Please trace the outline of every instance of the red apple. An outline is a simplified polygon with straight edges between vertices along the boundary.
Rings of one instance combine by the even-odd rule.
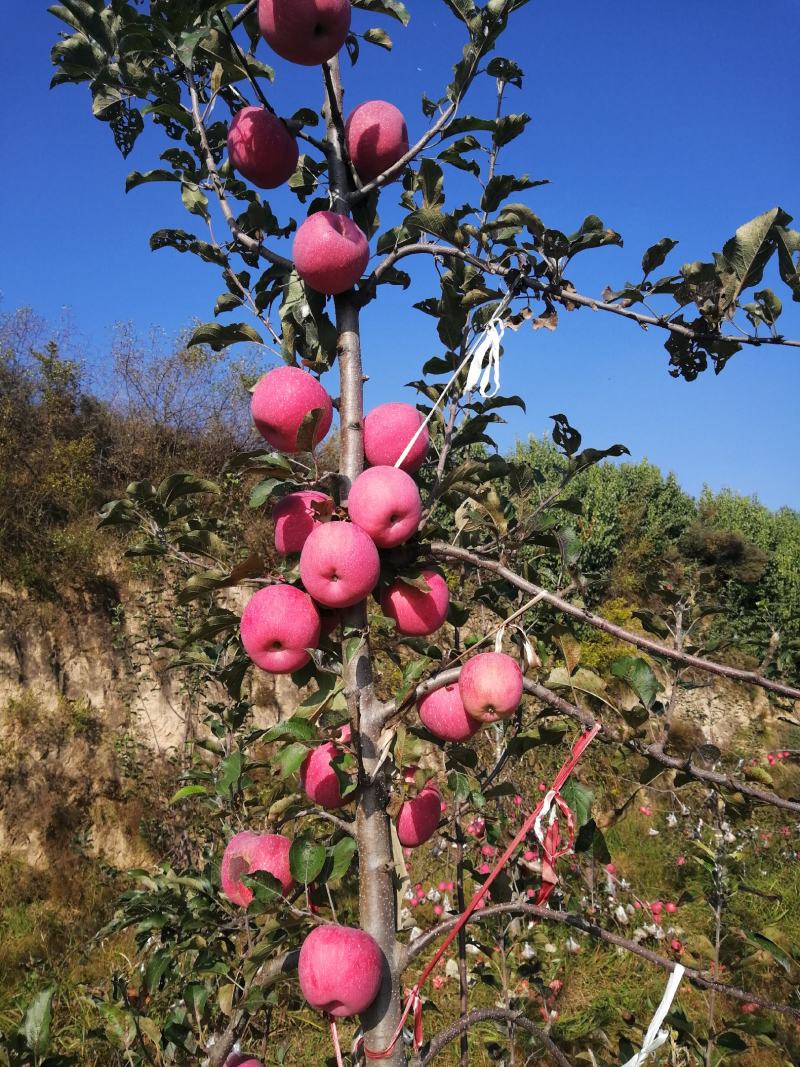
[[[380,561],[374,542],[362,529],[352,523],[331,522],[317,526],[307,538],[300,555],[300,574],[304,587],[313,598],[326,607],[343,608],[359,603],[374,589],[380,575]]]
[[[482,726],[478,720],[467,714],[463,704],[457,684],[452,684],[429,693],[418,702],[418,711],[423,724],[432,734],[445,741],[460,742],[470,739]]]
[[[319,521],[314,511],[313,504],[332,504],[331,498],[325,494],[315,491],[302,491],[288,494],[275,505],[272,514],[274,526],[276,550],[282,555],[286,555],[300,552],[305,541]]]
[[[360,280],[369,260],[370,252],[367,237],[359,227],[348,217],[329,211],[320,211],[308,217],[300,226],[294,240],[292,252],[294,265],[301,279],[314,290],[327,295],[337,295],[350,289]]]
[[[338,778],[331,764],[333,759],[343,754],[343,750],[332,741],[328,741],[314,748],[306,757],[299,771],[301,787],[311,800],[325,809],[332,810],[342,807],[350,798],[343,798]],[[339,736],[340,743],[347,744],[350,739],[349,727],[345,727]]]
[[[359,176],[365,183],[371,181],[393,165],[408,152],[409,144],[407,125],[402,112],[392,104],[381,100],[372,100],[361,104],[352,111],[346,122],[346,137],[349,154]]]
[[[412,405],[396,402],[381,404],[366,415],[364,422],[364,447],[367,460],[373,466],[394,466],[423,421],[423,416]],[[414,474],[422,465],[429,449],[429,434],[427,428],[421,432],[400,468],[410,474]]]
[[[342,47],[349,31],[351,19],[351,0],[259,0],[258,16],[260,32],[272,49],[281,57],[291,62],[308,66],[321,64],[332,58]]]
[[[290,871],[289,856],[291,841],[283,835],[261,834],[245,831],[235,835],[229,842],[223,855],[220,874],[223,893],[233,903],[246,908],[253,898],[253,891],[242,882],[242,877],[257,871],[264,871],[274,876],[280,882],[283,895],[288,894],[294,884]]]
[[[386,963],[380,947],[370,935],[359,929],[331,924],[316,927],[305,939],[299,953],[298,976],[302,993],[312,1007],[336,1018],[346,1017],[362,1013],[372,1004],[379,992]]]
[[[327,435],[332,422],[333,409],[330,396],[316,378],[296,367],[282,366],[269,371],[256,385],[251,402],[251,413],[257,429],[270,445],[286,453],[295,453],[301,450],[298,446],[297,437],[304,419],[314,410],[321,409],[322,413],[316,428],[313,442],[315,446]]]
[[[381,596],[381,607],[384,615],[394,620],[399,633],[408,636],[425,636],[433,633],[442,626],[446,618],[449,604],[449,591],[444,578],[436,571],[426,569],[421,573],[431,591],[426,592],[397,579],[388,586]]]
[[[306,649],[317,648],[320,635],[320,617],[315,605],[307,593],[286,583],[263,587],[250,599],[243,612],[240,626],[243,645],[246,653],[259,668],[270,673],[281,674],[291,673],[303,667],[311,659]]]
[[[247,1054],[237,1053],[232,1053],[226,1060],[223,1067],[264,1067],[261,1061]]]
[[[402,846],[411,848],[420,846],[432,837],[438,827],[441,816],[441,795],[435,782],[429,781],[416,797],[403,803],[398,815],[396,826],[398,838]]]
[[[519,705],[523,690],[523,678],[521,669],[515,659],[503,653],[489,652],[479,654],[467,661],[462,670],[459,679],[459,691],[464,706],[468,714],[483,722],[491,722],[510,717]]]
[[[281,119],[263,107],[248,106],[237,112],[232,119],[229,127],[227,143],[231,164],[241,175],[260,188],[273,189],[283,185],[295,171],[299,156],[298,144]]]
[[[348,510],[352,522],[365,531],[379,548],[391,548],[403,543],[416,533],[421,519],[422,507],[419,491],[413,479],[402,470],[389,466],[376,466],[365,470],[352,484],[348,498]]]

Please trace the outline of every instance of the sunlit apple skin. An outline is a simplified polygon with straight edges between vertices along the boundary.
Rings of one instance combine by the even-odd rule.
[[[299,150],[296,141],[280,118],[262,107],[248,106],[236,113],[230,123],[227,141],[228,152],[231,164],[237,172],[259,188],[274,189],[286,183],[296,169],[299,157]]]
[[[315,747],[306,757],[299,772],[301,786],[311,801],[328,810],[334,810],[343,806],[350,798],[343,798],[338,778],[331,764],[332,760],[344,752],[332,740]],[[340,736],[343,744],[349,740],[349,734]]]
[[[314,503],[321,504],[332,503],[330,498],[326,494],[315,491],[301,491],[289,494],[276,504],[272,513],[274,528],[276,550],[282,555],[286,555],[300,552],[308,536],[319,523],[312,506]]]
[[[286,583],[263,587],[250,599],[243,612],[240,625],[243,646],[250,659],[262,670],[275,674],[291,673],[306,665],[311,657],[306,650],[318,647],[320,635],[320,617],[315,605],[307,593]]]
[[[479,654],[467,661],[462,669],[459,679],[459,691],[464,706],[469,715],[483,722],[491,722],[510,717],[519,705],[523,690],[523,676],[517,661],[504,653],[488,652]]]
[[[295,885],[290,872],[289,857],[291,841],[283,835],[261,834],[245,831],[234,836],[226,847],[221,864],[220,877],[224,895],[235,904],[246,908],[253,898],[253,891],[242,882],[242,877],[253,872],[262,871],[269,873],[279,881],[285,896]]]
[[[310,1005],[320,1011],[336,1018],[347,1017],[365,1012],[378,995],[386,962],[380,947],[370,935],[359,929],[330,924],[316,927],[305,939],[299,953],[298,974],[301,991]]]
[[[371,100],[358,105],[351,113],[346,122],[346,137],[349,154],[359,176],[363,182],[370,182],[396,163],[409,151],[409,141],[406,121],[401,111],[391,103],[380,100]]]
[[[306,590],[319,603],[330,608],[345,608],[358,603],[371,593],[377,583],[380,573],[380,560],[373,540],[359,527],[352,523],[332,522],[318,525],[307,538],[300,555],[300,576]]]
[[[402,846],[410,848],[419,847],[432,837],[438,827],[441,817],[441,795],[438,788],[434,782],[428,782],[416,797],[404,802],[398,814],[396,826],[399,841]]]
[[[367,460],[373,466],[394,466],[423,421],[423,416],[411,405],[399,402],[390,402],[378,406],[367,414],[364,421],[364,447]],[[400,466],[407,474],[415,474],[425,461],[429,447],[429,434],[426,427],[421,433]]]
[[[294,265],[300,278],[313,289],[325,295],[336,295],[351,289],[361,278],[369,260],[370,252],[367,237],[359,227],[348,217],[329,211],[320,211],[308,217],[300,226],[293,241],[292,256]]]
[[[402,470],[389,466],[377,466],[369,468],[359,475],[352,484],[348,498],[348,511],[352,522],[365,531],[379,548],[391,548],[402,544],[415,534],[421,521],[422,505],[418,488],[412,478]]]
[[[257,430],[271,446],[285,453],[296,453],[301,450],[297,441],[298,433],[304,420],[312,411],[320,409],[322,413],[314,434],[314,446],[324,439],[331,426],[333,415],[332,401],[324,387],[311,375],[295,367],[283,366],[272,370],[262,377],[254,389],[251,401],[251,413]]]
[[[449,605],[449,590],[443,577],[436,571],[426,569],[421,573],[431,591],[425,592],[398,579],[386,588],[381,597],[381,607],[384,615],[394,620],[399,633],[408,636],[426,636],[432,634],[442,626],[446,618]]]
[[[466,712],[460,694],[458,684],[452,684],[429,693],[418,702],[418,710],[421,721],[428,731],[441,740],[452,742],[463,742],[472,737],[481,727],[481,723]]]
[[[311,66],[322,64],[336,55],[343,45],[349,31],[351,20],[351,0],[259,0],[258,16],[260,32],[273,51],[286,60],[300,65]]]

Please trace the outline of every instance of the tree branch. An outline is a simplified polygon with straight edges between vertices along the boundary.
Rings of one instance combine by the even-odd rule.
[[[622,745],[643,758],[653,760],[667,769],[679,771],[698,781],[739,793],[760,803],[800,814],[800,802],[785,798],[778,794],[725,774],[699,767],[691,762],[691,755],[687,760],[671,756],[664,751],[662,742],[644,745],[634,738],[628,738],[604,724],[597,739],[606,743]],[[524,691],[561,714],[580,724],[583,728],[591,728],[597,720],[595,716],[565,699],[539,683],[527,678],[524,681]],[[420,700],[429,693],[458,681],[461,667],[455,667],[440,673],[420,684],[415,691],[416,700]]]
[[[246,989],[240,999],[241,1004],[253,989],[262,988],[272,984],[285,975],[291,974],[296,971],[299,957],[299,950],[291,950],[263,965]],[[236,1008],[228,1025],[223,1033],[208,1050],[208,1067],[223,1067],[224,1064],[241,1032],[242,1026],[249,1014],[244,1008]]]
[[[273,265],[280,266],[288,270],[292,270],[292,261],[270,250],[260,242],[246,234],[238,225],[226,195],[224,185],[212,153],[202,118],[197,90],[191,75],[187,75],[186,82],[191,102],[194,125],[200,141],[203,157],[223,215],[235,240],[244,248],[250,252],[257,253]]]
[[[258,0],[249,0],[232,20],[232,25],[235,27],[245,20],[250,13],[256,10],[258,6]]]
[[[470,922],[480,922],[497,915],[519,915],[567,926],[586,934],[593,938],[622,949],[670,972],[675,969],[677,963],[599,926],[574,913],[556,911],[552,909],[535,905],[511,902],[482,908],[470,916]],[[735,986],[720,982],[707,976],[696,968],[686,967],[686,977],[701,989],[713,990],[732,999],[756,1004],[765,1009],[800,1020],[800,1009],[768,999]],[[459,921],[457,917],[439,924],[420,936],[407,947],[407,962],[411,962],[432,943],[447,932]]]
[[[719,332],[700,332],[683,323],[674,322],[665,316],[646,315],[612,303],[583,295],[562,285],[552,284],[530,275],[525,275],[522,280],[527,287],[539,295],[566,306],[571,304],[597,311],[608,312],[636,322],[644,329],[654,326],[699,342],[733,341],[758,348],[765,345],[800,348],[800,340],[787,339],[781,336],[769,337],[757,337],[745,334],[730,335]],[[396,262],[411,255],[426,254],[439,258],[453,258],[465,261],[492,275],[506,278],[515,269],[490,260],[484,260],[462,248],[430,242],[419,242],[402,246],[387,255],[383,261],[376,267],[370,280],[378,281]]]
[[[468,550],[440,542],[431,543],[431,554],[440,558],[457,560],[496,574],[517,588],[532,595],[540,596],[542,601],[590,626],[603,631],[620,640],[650,653],[695,669],[743,683],[753,685],[793,700],[800,700],[800,689],[770,680],[753,672],[725,665],[670,648],[650,639],[628,631],[591,612],[587,609],[572,604],[560,597],[522,578],[499,562],[485,559]]]
[[[561,1067],[572,1067],[572,1063],[559,1049],[547,1032],[535,1024],[522,1013],[503,1008],[474,1009],[437,1035],[431,1041],[426,1052],[421,1061],[422,1067],[429,1067],[444,1047],[478,1023],[490,1021],[510,1023],[540,1040],[549,1053],[553,1061]]]

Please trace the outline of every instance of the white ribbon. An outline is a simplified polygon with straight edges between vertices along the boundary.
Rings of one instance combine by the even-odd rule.
[[[546,834],[542,829],[542,823],[549,813],[550,817],[549,823],[551,826],[556,817],[557,811],[554,803],[556,792],[551,789],[545,796],[542,803],[542,807],[534,822],[533,829],[536,837],[542,847],[544,847]]]
[[[686,969],[682,965],[677,964],[669,979],[661,1002],[653,1018],[645,1036],[642,1050],[626,1062],[622,1067],[641,1067],[649,1055],[663,1046],[669,1038],[669,1031],[659,1029],[671,1006]]]
[[[466,396],[477,388],[482,398],[494,397],[500,389],[500,349],[505,327],[497,313],[484,328],[468,350],[465,357],[443,389],[437,401],[408,443],[396,462],[395,467],[399,468],[428,424],[465,367],[470,364],[462,395]],[[511,290],[497,311],[504,312],[511,298]],[[493,377],[494,383],[491,393],[489,389]]]
[[[482,334],[473,345],[470,351],[471,360],[464,389],[462,395],[466,396],[477,388],[482,398],[494,397],[500,389],[500,348],[505,329],[503,322],[494,318],[487,325]],[[494,386],[490,394],[489,389],[492,378],[494,379]]]

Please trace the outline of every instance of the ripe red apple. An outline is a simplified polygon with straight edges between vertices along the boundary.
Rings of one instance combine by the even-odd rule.
[[[281,119],[263,107],[248,106],[237,112],[230,123],[227,144],[231,164],[241,175],[260,188],[273,189],[283,185],[295,171],[299,156],[298,144]]]
[[[298,446],[297,437],[304,419],[314,410],[321,409],[322,413],[316,428],[313,442],[315,446],[327,435],[332,422],[333,410],[331,398],[317,379],[296,367],[282,366],[269,371],[256,385],[251,402],[251,413],[257,429],[270,445],[286,453],[295,453],[301,450]]]
[[[317,647],[320,635],[320,621],[319,614],[310,596],[302,590],[287,584],[277,584],[262,588],[250,599],[243,612],[240,626],[243,645],[248,656],[262,670],[276,674],[292,673],[309,662],[310,656],[306,650]]]
[[[331,498],[323,493],[315,491],[302,491],[288,494],[275,505],[272,513],[274,528],[276,550],[282,555],[300,552],[305,541],[319,521],[312,506],[314,503],[321,504],[332,503]]]
[[[402,112],[392,104],[381,100],[372,100],[361,104],[352,111],[346,122],[346,137],[349,154],[359,176],[365,183],[371,181],[394,164],[408,152],[409,144],[407,125]]]
[[[280,883],[283,892],[286,896],[294,885],[289,866],[289,853],[292,842],[284,835],[260,834],[244,831],[231,838],[223,854],[220,874],[223,893],[233,903],[246,908],[253,898],[253,891],[242,882],[242,877],[258,870],[272,874]]]
[[[366,458],[371,465],[394,466],[423,421],[423,416],[411,405],[398,402],[390,402],[381,405],[369,412],[364,420],[364,446]],[[429,434],[426,427],[420,434],[400,467],[407,473],[414,474],[422,465],[429,449]]]
[[[480,729],[481,723],[466,712],[460,694],[458,684],[452,684],[429,693],[418,702],[418,710],[422,724],[433,734],[444,741],[461,742],[473,736]]]
[[[343,798],[338,778],[331,764],[333,759],[343,754],[343,750],[332,740],[315,747],[306,757],[299,771],[301,787],[313,802],[328,810],[333,810],[343,806],[351,797]],[[350,728],[345,726],[339,736],[340,743],[347,744],[350,739]]]
[[[264,1067],[261,1061],[247,1054],[237,1053],[232,1053],[226,1060],[223,1067]]]
[[[381,596],[381,607],[384,615],[394,620],[400,634],[411,636],[425,636],[433,633],[442,626],[446,618],[449,604],[449,591],[444,578],[436,571],[427,569],[422,572],[422,576],[431,590],[427,592],[410,585],[398,578],[388,586]]]
[[[479,654],[467,661],[462,670],[459,679],[459,691],[464,706],[468,714],[483,722],[492,722],[512,716],[520,702],[523,690],[523,678],[521,669],[515,659],[503,653],[489,652]]]
[[[261,34],[273,50],[284,59],[301,65],[312,66],[324,63],[335,55],[343,45],[349,31],[351,19],[351,0],[259,0],[259,26]]]
[[[294,239],[292,252],[294,265],[301,279],[313,289],[327,295],[336,295],[351,289],[360,279],[368,263],[370,254],[367,236],[350,218],[330,211],[320,211],[310,216],[301,224]]]
[[[331,522],[317,526],[308,537],[301,552],[300,563],[300,575],[304,586],[310,595],[326,607],[337,608],[348,607],[360,602],[374,589],[380,575],[380,561],[374,542],[358,525],[342,522]]]
[[[402,846],[411,848],[420,846],[432,837],[438,827],[441,816],[441,795],[435,782],[430,780],[416,797],[403,803],[397,818],[396,827],[399,840]]]
[[[332,924],[316,926],[301,945],[298,964],[298,976],[302,993],[312,1007],[336,1018],[346,1017],[362,1013],[372,1004],[379,992],[386,961],[379,946],[369,934],[359,929]]]
[[[366,470],[356,478],[351,487],[348,499],[348,510],[352,522],[365,531],[380,548],[392,548],[408,540],[418,529],[422,513],[422,506],[419,491],[413,479],[402,470],[389,466],[376,466]]]

